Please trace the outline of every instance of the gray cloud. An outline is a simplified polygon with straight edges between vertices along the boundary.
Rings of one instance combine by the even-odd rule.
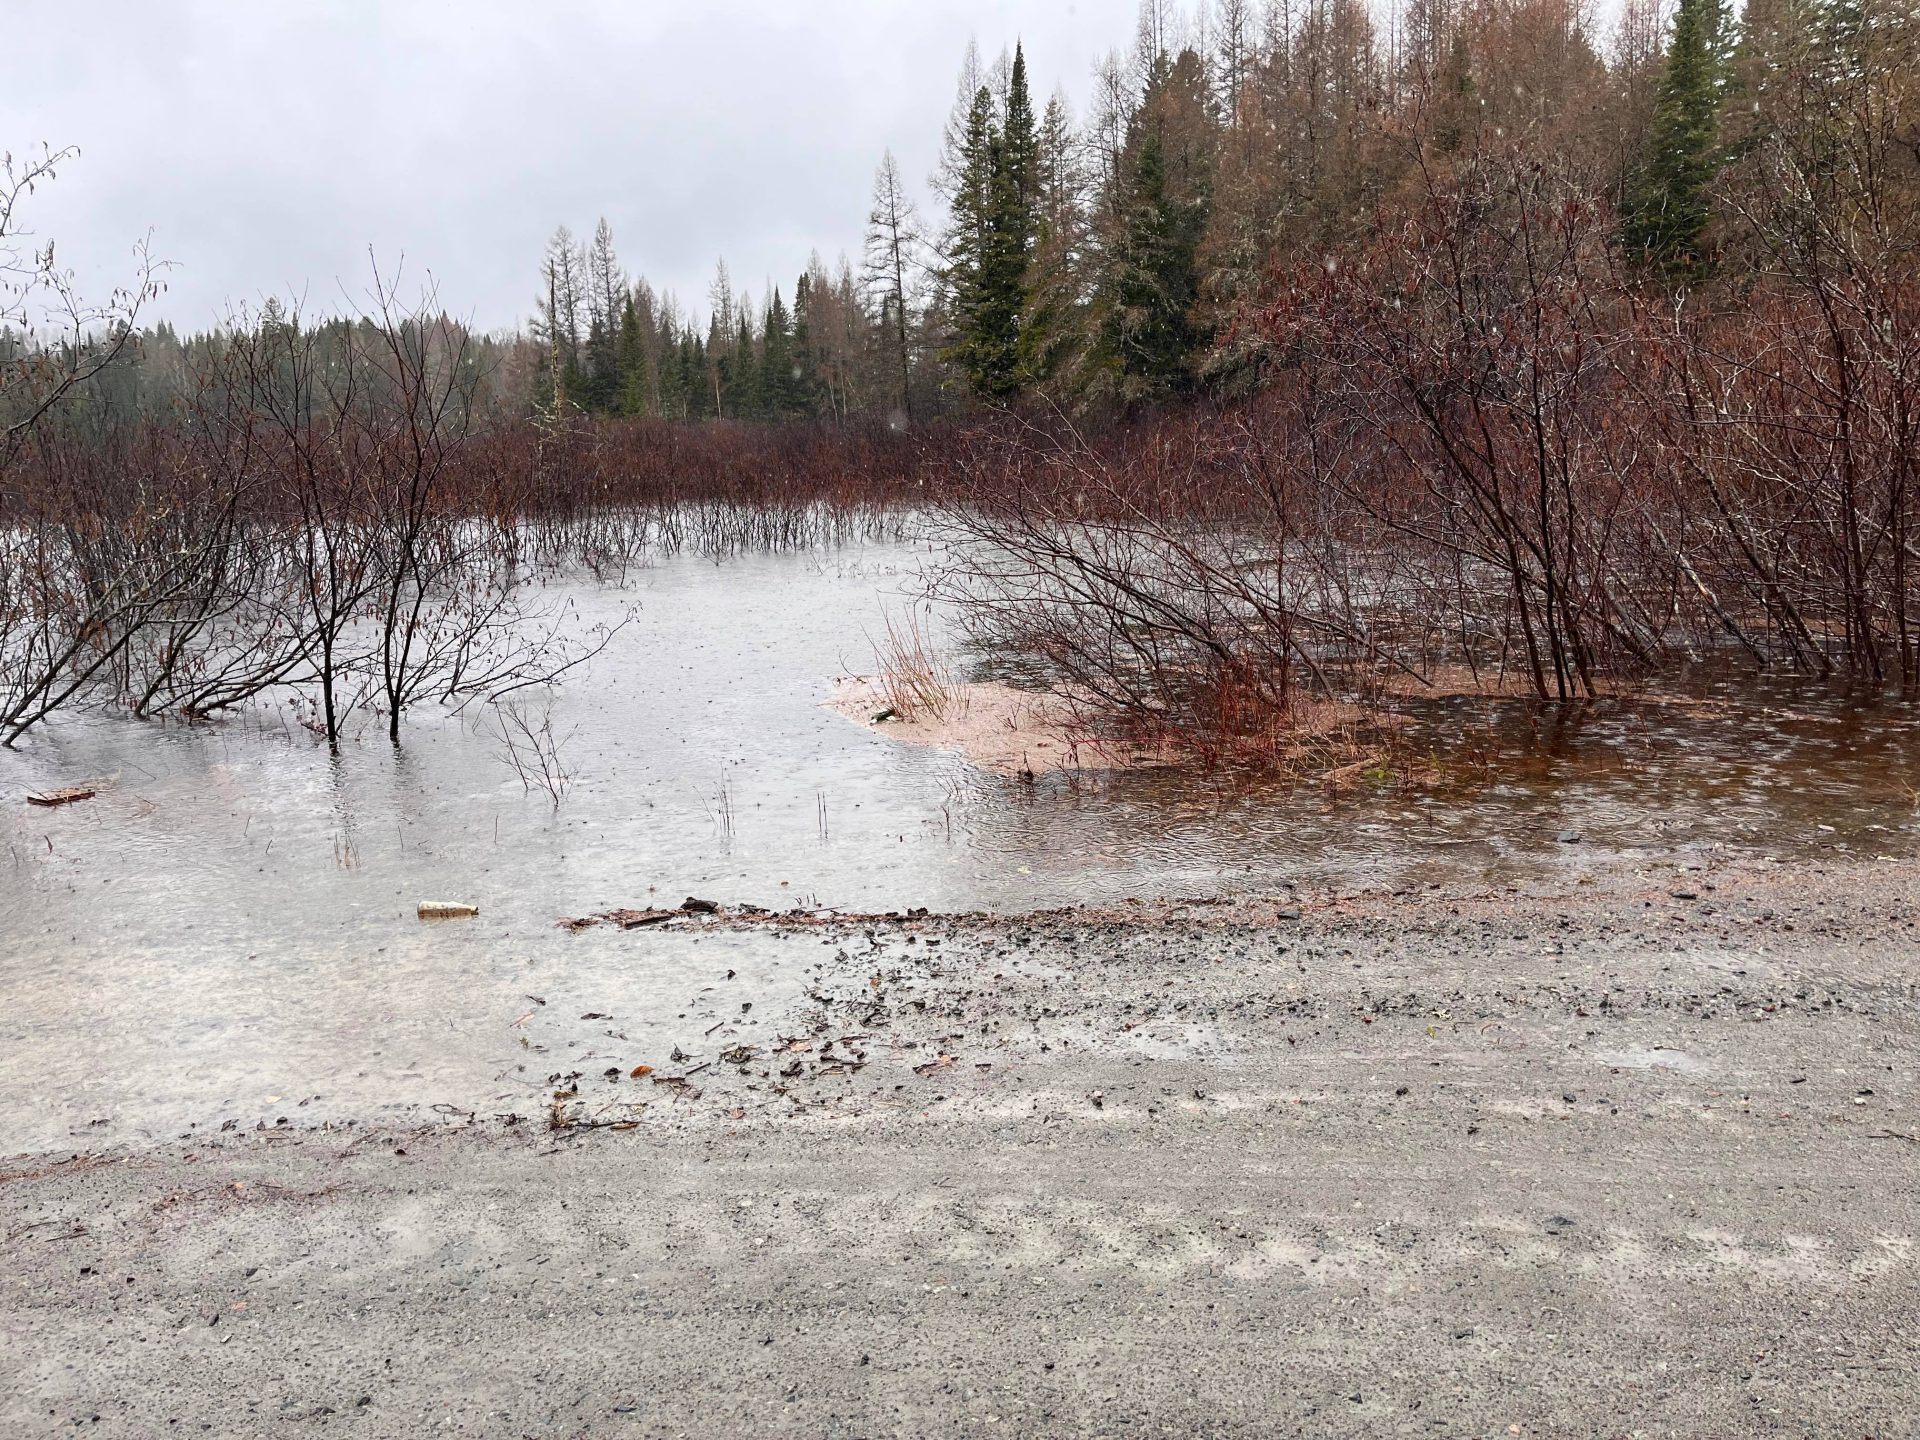
[[[1130,39],[1136,0],[1035,4],[1001,0],[709,0],[508,4],[501,0],[180,0],[114,0],[73,6],[36,0],[8,16],[6,82],[0,89],[0,148],[76,144],[84,153],[33,204],[31,222],[97,290],[128,274],[131,242],[151,228],[155,252],[179,262],[159,312],[183,327],[205,325],[233,302],[294,291],[320,309],[365,286],[368,247],[418,285],[431,272],[445,304],[486,328],[513,325],[531,312],[541,246],[558,222],[587,233],[604,213],[628,265],[701,307],[717,256],[758,295],[768,277],[786,290],[811,251],[857,253],[875,163],[888,145],[915,181],[930,174],[968,38],[989,58],[1021,36],[1040,95],[1061,83],[1080,108],[1096,58]]]

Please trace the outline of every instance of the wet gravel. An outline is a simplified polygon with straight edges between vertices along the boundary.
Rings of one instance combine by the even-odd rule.
[[[538,1005],[507,1082],[483,1102],[195,1131],[161,1144],[91,1146],[0,1161],[0,1325],[7,1334],[0,1431],[14,1433],[357,1435],[1387,1434],[1906,1435],[1920,1406],[1920,1096],[1920,893],[1912,866],[1892,863],[1634,874],[1563,893],[1296,894],[1008,917],[679,915],[661,925],[748,937],[783,983],[701,977],[671,1032],[633,1030],[616,1010]],[[598,925],[575,942],[606,947],[663,945],[659,928]]]

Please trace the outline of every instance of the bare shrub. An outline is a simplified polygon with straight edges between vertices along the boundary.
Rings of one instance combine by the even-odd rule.
[[[536,789],[547,795],[557,809],[576,778],[564,759],[563,750],[578,729],[557,736],[554,730],[551,703],[538,703],[522,700],[499,700],[488,705],[477,728],[496,742],[498,756],[513,770],[529,794]]]
[[[1302,690],[1323,700],[1369,693],[1372,670],[1388,658],[1356,607],[1350,561],[1340,545],[1301,527],[1328,492],[1301,483],[1324,458],[1288,453],[1272,444],[1279,412],[1244,410],[1228,416],[1194,413],[1146,425],[1119,442],[1095,445],[1070,426],[1005,421],[961,450],[938,524],[950,555],[939,587],[981,648],[1031,655],[1092,736],[1196,753],[1211,763],[1246,757],[1276,759],[1295,748]]]

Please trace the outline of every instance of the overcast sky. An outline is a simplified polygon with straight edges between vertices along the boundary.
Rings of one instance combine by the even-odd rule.
[[[233,302],[304,292],[310,309],[339,304],[341,283],[363,287],[368,245],[418,283],[430,269],[446,308],[486,329],[513,326],[531,313],[543,243],[560,222],[585,236],[604,213],[627,266],[702,309],[716,257],[759,297],[769,276],[787,293],[810,251],[857,256],[876,163],[888,145],[924,191],[969,37],[989,60],[1022,37],[1039,98],[1061,83],[1082,112],[1097,57],[1129,42],[1138,0],[519,0],[11,0],[0,84],[0,147],[18,156],[43,141],[83,152],[32,200],[27,222],[96,293],[128,275],[132,241],[151,229],[156,253],[178,262],[158,312],[185,329],[210,323]]]

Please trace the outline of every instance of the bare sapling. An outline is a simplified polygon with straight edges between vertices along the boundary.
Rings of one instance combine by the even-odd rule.
[[[488,705],[477,727],[497,742],[499,756],[513,771],[528,793],[538,790],[549,798],[555,809],[563,802],[576,777],[564,758],[563,750],[577,732],[577,727],[562,734],[555,734],[551,702],[518,699],[494,701]]]

